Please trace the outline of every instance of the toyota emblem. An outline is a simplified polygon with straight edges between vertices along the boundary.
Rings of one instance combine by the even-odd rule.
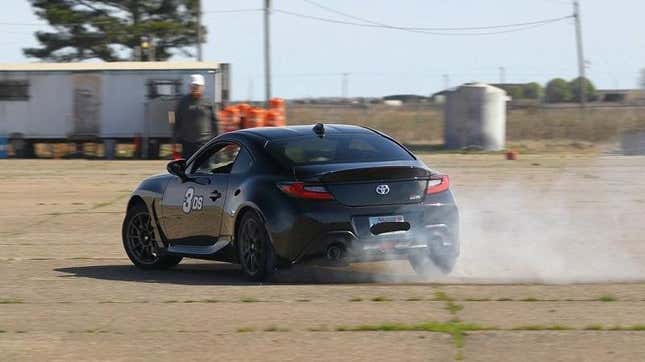
[[[387,195],[390,191],[390,189],[389,185],[383,184],[382,185],[378,185],[376,188],[376,193],[380,195]]]

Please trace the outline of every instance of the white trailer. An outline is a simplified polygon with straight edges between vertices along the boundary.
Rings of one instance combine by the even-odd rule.
[[[32,151],[35,142],[55,142],[63,140],[88,141],[130,142],[139,136],[154,143],[164,142],[171,137],[167,114],[164,110],[170,109],[179,96],[188,92],[190,74],[202,74],[206,79],[205,96],[219,105],[228,101],[229,89],[229,65],[209,62],[104,62],[100,63],[54,63],[0,64],[0,135],[8,136],[15,150],[20,148],[27,157]]]

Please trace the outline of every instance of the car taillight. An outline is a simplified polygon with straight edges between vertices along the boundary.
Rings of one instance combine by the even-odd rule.
[[[431,194],[436,194],[445,191],[449,188],[449,177],[446,175],[432,175],[429,180],[428,185],[426,189],[426,194],[430,195]]]
[[[288,195],[293,197],[306,199],[325,200],[331,200],[334,198],[332,194],[328,192],[324,186],[312,185],[306,185],[302,182],[284,182],[278,184],[278,188],[282,191]]]

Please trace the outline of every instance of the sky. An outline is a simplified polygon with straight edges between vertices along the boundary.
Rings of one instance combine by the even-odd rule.
[[[473,81],[500,82],[500,67],[505,68],[505,82],[545,82],[554,77],[572,79],[578,75],[573,19],[569,19],[518,32],[479,36],[446,36],[389,29],[362,27],[331,23],[274,12],[271,17],[273,95],[288,98],[342,96],[342,73],[347,73],[348,96],[381,96],[391,94],[431,94],[445,87]],[[319,4],[347,14],[385,24],[409,27],[468,27],[520,23],[563,17],[573,14],[572,3],[568,0],[315,0]],[[645,68],[645,33],[643,23],[645,0],[581,0],[581,18],[587,74],[599,88],[637,88],[640,69]],[[207,42],[204,46],[204,60],[231,63],[233,99],[264,99],[263,57],[263,14],[259,11],[221,14],[220,10],[257,9],[262,8],[263,0],[203,0],[204,23],[208,29]],[[28,0],[3,0],[3,10],[0,14],[0,64],[34,61],[23,56],[21,48],[38,45],[32,31],[47,28],[46,24],[34,16]],[[273,0],[273,8],[306,15],[353,22],[360,22],[323,9],[305,0]],[[42,23],[42,26],[7,25],[8,22]]]

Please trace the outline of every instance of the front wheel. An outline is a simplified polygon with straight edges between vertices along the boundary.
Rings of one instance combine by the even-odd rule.
[[[262,281],[267,279],[272,275],[275,270],[275,266],[273,249],[267,231],[261,218],[254,211],[249,211],[243,215],[237,232],[236,239],[239,260],[244,274],[249,278],[256,281]]]
[[[168,269],[178,264],[183,258],[179,256],[169,255],[165,254],[163,248],[157,240],[155,240],[155,236],[151,221],[151,216],[146,206],[142,204],[136,204],[128,210],[122,228],[122,236],[124,248],[130,260],[138,267],[144,269]]]

